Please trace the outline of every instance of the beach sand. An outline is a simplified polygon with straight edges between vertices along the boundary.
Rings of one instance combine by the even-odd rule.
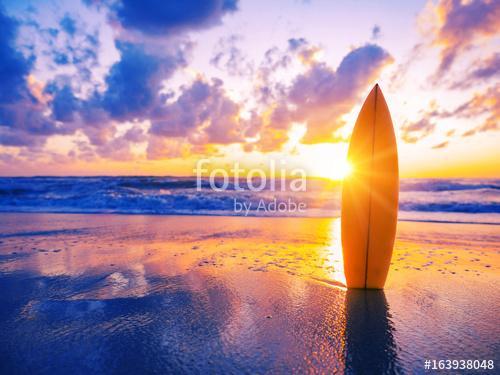
[[[339,219],[309,218],[248,218],[242,217],[43,214],[2,214],[0,218],[0,373],[81,373],[96,372],[153,373],[178,372],[336,372],[375,373],[397,371],[423,373],[425,359],[494,359],[499,367],[500,329],[498,324],[500,247],[500,226],[493,225],[399,222],[392,266],[384,291],[346,290],[343,285]]]

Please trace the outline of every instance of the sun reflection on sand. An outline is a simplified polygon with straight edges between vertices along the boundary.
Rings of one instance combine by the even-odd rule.
[[[346,286],[346,279],[345,279],[341,239],[341,222],[340,218],[336,218],[331,221],[331,231],[330,244],[326,249],[328,256],[328,265],[332,266],[330,274],[331,279],[340,283]]]
[[[107,273],[106,285],[101,292],[111,297],[126,292],[142,295],[147,292],[147,279],[155,276],[166,277],[188,274],[194,271],[216,275],[221,272],[221,267],[240,268],[254,272],[283,272],[303,278],[316,280],[337,287],[343,287],[345,283],[340,232],[340,218],[302,220],[299,228],[296,221],[288,219],[271,219],[264,221],[257,218],[244,218],[245,225],[243,231],[237,218],[221,217],[211,230],[200,227],[193,231],[193,226],[205,222],[206,218],[198,217],[158,218],[152,217],[144,223],[142,217],[116,218],[113,230],[105,225],[109,219],[105,216],[96,216],[93,221],[96,226],[91,237],[84,233],[38,238],[20,238],[17,243],[28,251],[29,256],[3,266],[13,270],[19,267],[34,269],[39,274],[50,276],[76,276],[92,273]],[[176,228],[170,228],[174,220]],[[121,221],[128,223],[121,227]],[[288,233],[295,233],[292,238]]]

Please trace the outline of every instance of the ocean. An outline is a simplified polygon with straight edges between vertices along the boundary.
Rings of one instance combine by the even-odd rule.
[[[260,191],[252,191],[244,184],[239,191],[232,180],[222,191],[213,190],[207,179],[201,181],[201,188],[197,189],[196,177],[98,177],[0,177],[0,212],[92,213],[140,214],[155,215],[197,215],[338,217],[340,213],[341,183],[318,179],[308,179],[305,191],[291,191],[286,180],[284,187],[278,182],[274,190],[268,184]],[[415,221],[476,223],[500,224],[500,179],[402,179],[400,185],[399,219]],[[302,204],[304,209],[299,211],[290,209],[272,210],[281,204]],[[224,181],[216,181],[215,186],[222,187]]]

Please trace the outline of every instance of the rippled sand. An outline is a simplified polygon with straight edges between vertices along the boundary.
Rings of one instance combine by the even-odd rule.
[[[338,219],[88,215],[38,214],[3,214],[0,218],[0,373],[179,372],[333,372],[423,372],[424,359],[498,359],[500,330],[496,310],[499,306],[500,226],[491,225],[449,224],[400,222],[392,265],[385,291],[348,291],[344,288]]]

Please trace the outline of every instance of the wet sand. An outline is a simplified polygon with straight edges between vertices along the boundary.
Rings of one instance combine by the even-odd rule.
[[[34,214],[1,214],[0,222],[0,373],[60,373],[117,372],[125,373],[206,372],[348,372],[357,373],[404,372],[423,373],[425,359],[493,359],[498,361],[500,330],[496,310],[499,305],[500,227],[494,225],[399,222],[393,262],[385,291],[348,291],[344,288],[338,219],[304,218],[254,218],[232,217]]]

